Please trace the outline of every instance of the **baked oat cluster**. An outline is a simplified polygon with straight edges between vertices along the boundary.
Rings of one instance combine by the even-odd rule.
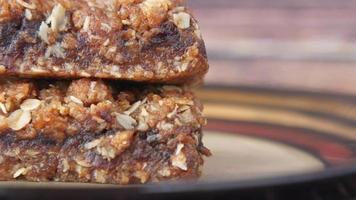
[[[203,163],[201,155],[209,155],[209,151],[203,146],[201,139],[202,126],[206,123],[205,119],[202,115],[202,106],[194,97],[192,93],[181,88],[172,86],[153,87],[149,86],[128,87],[123,84],[109,83],[99,80],[81,79],[73,81],[54,81],[15,79],[8,79],[0,82],[0,106],[1,110],[0,141],[0,180],[22,179],[34,181],[70,181],[125,184],[132,183],[142,183],[181,177],[195,177],[199,175]]]
[[[11,180],[129,184],[197,178],[202,174],[203,156],[210,156],[210,151],[202,144],[202,128],[207,123],[202,113],[203,107],[188,87],[202,80],[208,68],[204,44],[197,23],[180,0],[0,0],[0,180],[6,181]]]
[[[167,83],[184,83],[192,79],[200,80],[207,70],[208,66],[204,44],[197,23],[185,7],[181,0],[75,0],[0,0],[0,74],[33,77],[64,77],[68,78],[89,77]]]

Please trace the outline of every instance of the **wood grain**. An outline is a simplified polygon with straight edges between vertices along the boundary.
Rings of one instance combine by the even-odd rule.
[[[356,94],[356,47],[356,4],[355,0],[344,1],[322,0],[267,0],[190,0],[190,4],[196,16],[199,20],[206,43],[211,63],[211,70],[207,77],[207,84],[230,85],[244,85],[262,87],[281,87],[285,88],[342,93]]]

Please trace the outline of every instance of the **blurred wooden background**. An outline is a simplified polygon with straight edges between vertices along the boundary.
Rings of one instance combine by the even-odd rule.
[[[286,88],[356,94],[356,0],[215,0],[187,0],[199,21],[207,45],[211,68],[207,78],[207,84],[220,85],[243,85],[252,86]]]

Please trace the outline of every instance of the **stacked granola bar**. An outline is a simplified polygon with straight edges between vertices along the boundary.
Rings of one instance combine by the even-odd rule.
[[[181,0],[101,0],[0,0],[0,94],[0,180],[50,181],[125,184],[153,182],[165,180],[195,178],[201,174],[204,155],[208,156],[211,152],[202,144],[202,128],[206,122],[202,114],[202,106],[189,89],[187,83],[200,82],[208,69],[205,47],[195,20],[186,9]]]

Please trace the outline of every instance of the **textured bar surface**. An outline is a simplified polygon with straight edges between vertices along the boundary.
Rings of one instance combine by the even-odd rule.
[[[0,74],[36,77],[78,78],[83,77],[109,78],[119,80],[127,80],[178,84],[195,79],[200,80],[208,69],[205,47],[196,21],[187,10],[181,0],[107,0],[103,1],[89,0],[0,0]]]
[[[131,85],[124,83],[85,79],[68,81],[13,79],[3,79],[0,84],[0,180],[56,181],[125,184],[177,179],[196,178],[200,175],[203,162],[203,156],[211,153],[202,144],[202,127],[205,123],[205,119],[202,115],[202,106],[194,97],[192,93],[182,88],[171,86],[154,86]]]

